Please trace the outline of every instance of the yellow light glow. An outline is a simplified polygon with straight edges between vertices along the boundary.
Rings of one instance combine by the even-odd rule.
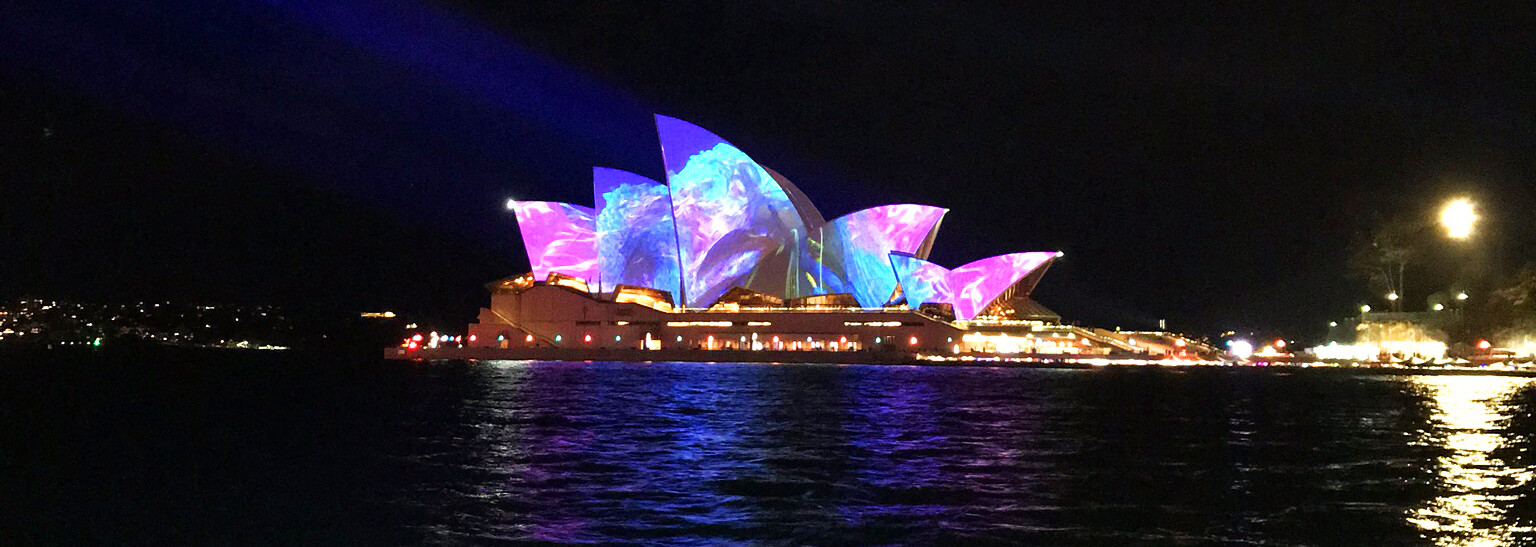
[[[1509,496],[1498,491],[1516,491],[1532,479],[1532,471],[1522,467],[1513,467],[1495,452],[1506,442],[1498,432],[1498,424],[1508,417],[1503,410],[1502,400],[1528,385],[1531,379],[1487,376],[1421,376],[1414,379],[1432,398],[1437,409],[1433,428],[1424,434],[1423,441],[1442,446],[1446,451],[1438,463],[1441,495],[1409,514],[1408,521],[1426,531],[1435,532],[1431,538],[1439,545],[1513,545],[1522,529],[1513,525],[1489,526],[1485,523],[1507,522]]]
[[[669,327],[728,327],[733,324],[728,321],[672,321],[665,324]]]
[[[1446,232],[1448,237],[1460,240],[1470,238],[1474,226],[1479,217],[1476,213],[1474,204],[1466,198],[1458,198],[1446,204],[1441,210],[1439,219]]]

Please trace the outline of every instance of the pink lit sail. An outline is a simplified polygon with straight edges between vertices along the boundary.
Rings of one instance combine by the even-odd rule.
[[[1030,252],[1001,255],[972,262],[952,270],[949,275],[948,287],[952,292],[954,308],[957,318],[968,320],[975,317],[1005,291],[1037,268],[1058,256],[1056,252]]]
[[[805,262],[813,265],[819,257],[822,268],[819,277],[826,293],[850,293],[864,307],[880,307],[890,300],[898,285],[887,254],[893,251],[916,256],[930,240],[947,210],[939,207],[909,204],[896,204],[875,207],[854,212],[836,219],[821,228],[821,245],[811,245],[811,252],[819,255]]]
[[[1054,252],[1030,252],[1001,255],[972,262],[950,271],[935,264],[905,254],[891,253],[890,259],[909,305],[914,308],[924,303],[950,303],[958,320],[971,320],[983,311],[1008,289],[1023,280],[1036,270],[1061,255]]]
[[[591,282],[595,279],[598,270],[597,239],[595,231],[595,213],[592,208],[557,202],[531,201],[515,201],[508,204],[514,211],[529,259],[532,274],[541,281],[551,273],[560,273]]]

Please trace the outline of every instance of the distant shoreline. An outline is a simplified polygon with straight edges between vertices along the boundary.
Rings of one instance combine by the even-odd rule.
[[[716,350],[711,351],[614,349],[575,350],[563,348],[426,348],[415,350],[387,348],[384,357],[390,360],[443,361],[521,361],[653,363],[681,362],[706,363],[807,364],[955,367],[1020,368],[1083,370],[1101,369],[1192,370],[1224,370],[1285,373],[1339,373],[1388,376],[1449,375],[1536,377],[1536,368],[1444,367],[1388,365],[1358,365],[1319,363],[1286,363],[1261,365],[1206,362],[1181,363],[1130,359],[1120,360],[1110,359],[1081,362],[1043,358],[1039,361],[992,361],[988,360],[942,361],[922,359],[903,353]]]

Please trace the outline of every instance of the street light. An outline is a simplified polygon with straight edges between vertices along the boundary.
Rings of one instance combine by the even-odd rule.
[[[1464,300],[1468,299],[1468,294],[1464,292],[1461,292],[1456,295],[1456,299],[1465,301]]]
[[[1386,299],[1390,301],[1395,301],[1399,299],[1399,295],[1394,291],[1386,295]]]
[[[1367,304],[1361,306],[1360,309],[1362,313],[1368,313],[1371,311],[1371,307]]]
[[[1441,210],[1439,218],[1441,224],[1446,230],[1447,236],[1453,239],[1462,240],[1468,239],[1472,233],[1474,225],[1478,219],[1474,204],[1466,198],[1457,198],[1447,203]]]

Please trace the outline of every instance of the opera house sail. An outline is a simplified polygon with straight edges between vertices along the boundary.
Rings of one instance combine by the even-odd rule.
[[[593,168],[593,192],[597,212],[596,227],[598,269],[595,284],[599,292],[608,293],[622,285],[657,289],[675,295],[680,293],[679,263],[677,249],[677,236],[668,189],[665,185],[636,174],[614,169]]]
[[[706,130],[674,118],[656,116],[677,231],[679,257],[682,270],[684,300],[689,307],[706,307],[734,286],[793,298],[800,296],[798,246],[806,240],[807,226],[785,191],[769,173],[740,150]]]
[[[906,301],[913,307],[928,303],[952,305],[955,317],[960,320],[973,320],[993,305],[1017,292],[1028,293],[1050,262],[1061,255],[1056,252],[1035,252],[1006,254],[974,261],[951,270],[916,257],[898,252],[892,252],[889,259],[899,279]]]
[[[927,205],[891,204],[850,212],[827,222],[803,192],[782,175],[757,163],[746,153],[707,130],[675,118],[656,116],[666,183],[617,169],[593,168],[593,206],[537,201],[511,202],[530,261],[532,278],[542,280],[553,274],[580,281],[595,295],[643,291],[682,309],[707,309],[726,299],[750,298],[753,302],[786,303],[813,301],[863,309],[918,308],[928,303],[951,307],[955,320],[968,321],[1001,309],[998,304],[1016,294],[1027,295],[1058,252],[1013,253],[983,259],[950,270],[926,260],[947,209]]]
[[[586,280],[594,280],[598,269],[595,213],[592,208],[564,203],[541,201],[513,201],[508,206],[514,211],[529,260],[532,274],[542,280],[554,272]]]

